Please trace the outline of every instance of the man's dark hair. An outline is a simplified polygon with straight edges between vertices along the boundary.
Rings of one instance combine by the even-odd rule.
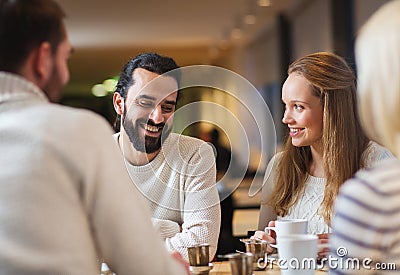
[[[125,65],[121,73],[120,74],[119,79],[115,93],[119,93],[125,100],[127,97],[127,93],[129,89],[133,84],[133,73],[135,69],[140,68],[144,69],[153,73],[161,75],[179,68],[175,61],[171,58],[166,56],[162,56],[155,53],[143,53],[133,58],[128,62]],[[118,113],[114,124],[114,128],[116,132],[120,131],[121,116]],[[170,76],[175,78],[179,87],[180,79],[180,74],[178,71],[174,71]],[[179,90],[178,95],[179,97]]]
[[[60,6],[52,0],[0,0],[0,70],[14,73],[18,73],[21,67],[26,60],[30,52],[44,42],[50,42],[52,53],[55,54],[59,44],[66,36],[63,20],[66,15]]]

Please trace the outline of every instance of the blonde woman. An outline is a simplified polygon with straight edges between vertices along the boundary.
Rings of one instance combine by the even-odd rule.
[[[332,272],[336,274],[398,274],[400,266],[400,160],[393,159],[381,163],[366,171],[359,172],[343,185],[335,205],[335,217],[332,223],[334,231],[332,238],[332,251],[338,251],[339,259],[357,261],[363,264],[363,271],[344,268],[339,271],[332,267]],[[356,41],[356,57],[359,87],[358,91],[360,119],[368,136],[382,144],[392,151],[396,157],[400,156],[400,31],[400,0],[389,2],[380,8],[367,22],[362,28]]]
[[[261,205],[258,230],[262,230],[268,225],[274,225],[273,220],[280,219],[303,218],[308,219],[308,233],[319,234],[321,242],[326,242],[331,229],[330,225],[333,203],[343,182],[351,177],[355,172],[361,168],[369,167],[374,162],[391,156],[389,152],[375,143],[369,141],[360,126],[356,109],[356,80],[353,72],[344,59],[334,54],[325,52],[319,52],[302,57],[290,65],[287,78],[282,89],[282,100],[285,105],[285,111],[282,121],[289,127],[289,134],[282,151],[273,157],[268,166],[266,176],[266,181],[262,190]],[[268,235],[262,231],[257,231],[253,237],[274,242],[274,235]]]

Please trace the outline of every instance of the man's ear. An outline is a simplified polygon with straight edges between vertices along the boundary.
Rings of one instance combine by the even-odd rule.
[[[122,115],[123,115],[124,111],[124,99],[118,92],[114,92],[113,97],[113,102],[114,108],[117,114]]]
[[[38,79],[38,81],[47,81],[47,80],[51,75],[53,68],[53,56],[51,46],[49,42],[42,42],[38,48],[36,53],[36,57],[34,61],[33,67],[35,75]]]

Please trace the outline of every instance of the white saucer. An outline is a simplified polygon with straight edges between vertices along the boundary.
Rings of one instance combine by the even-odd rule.
[[[211,263],[210,262],[208,266],[189,266],[189,271],[190,269],[191,274],[208,274],[210,270],[214,269],[213,268],[213,264]]]

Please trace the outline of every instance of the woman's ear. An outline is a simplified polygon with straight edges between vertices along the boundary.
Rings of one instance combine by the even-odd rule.
[[[113,97],[113,102],[114,108],[117,114],[119,115],[123,115],[124,111],[124,98],[118,92],[114,92]]]

